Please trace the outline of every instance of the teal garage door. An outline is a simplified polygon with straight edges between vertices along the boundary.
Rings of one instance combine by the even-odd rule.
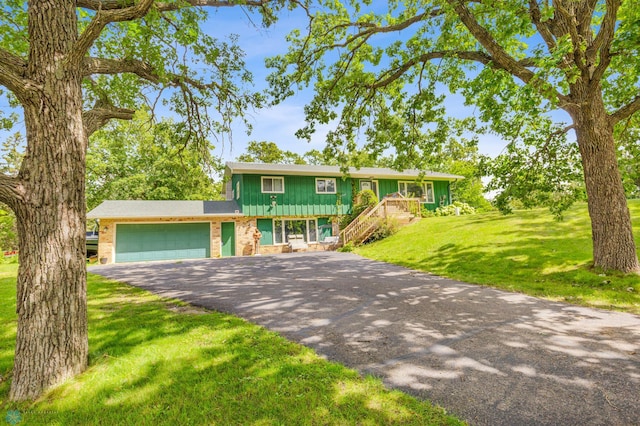
[[[126,262],[203,258],[210,258],[210,223],[205,223],[142,224],[118,224],[116,228],[116,254],[115,259],[116,263]]]

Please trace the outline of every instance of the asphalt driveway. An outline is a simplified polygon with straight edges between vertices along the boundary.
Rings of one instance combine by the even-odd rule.
[[[467,284],[366,259],[347,253],[324,252],[172,262],[99,266],[89,268],[90,272],[126,282],[164,296],[179,298],[200,306],[237,315],[311,347],[327,358],[382,378],[387,385],[440,404],[450,412],[476,425],[640,425],[640,316],[583,308]]]

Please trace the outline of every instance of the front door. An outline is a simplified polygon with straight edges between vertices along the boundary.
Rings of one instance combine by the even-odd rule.
[[[369,190],[373,191],[375,195],[379,198],[378,188],[377,181],[373,180],[360,180],[360,190]]]
[[[226,257],[235,256],[235,222],[221,222],[221,256]]]

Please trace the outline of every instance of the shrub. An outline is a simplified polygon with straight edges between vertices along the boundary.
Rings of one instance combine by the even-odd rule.
[[[471,206],[466,203],[456,201],[456,202],[447,206],[438,207],[435,212],[435,216],[447,216],[456,215],[456,209],[458,209],[460,215],[476,214],[475,208]]]
[[[371,190],[367,189],[368,190],[363,190],[358,193],[356,197],[356,206],[365,207],[361,210],[363,210],[367,207],[372,206],[378,204],[379,200],[375,193]]]
[[[353,206],[351,214],[343,216],[340,223],[340,228],[343,229],[355,219],[359,215],[370,206],[375,206],[379,201],[375,193],[371,190],[363,190],[356,195],[355,202]]]
[[[375,232],[368,238],[366,242],[368,243],[384,239],[396,233],[399,229],[399,225],[397,219],[392,217],[388,217],[382,220],[381,220]]]
[[[353,243],[351,242],[349,242],[343,246],[338,248],[337,251],[340,252],[350,252],[354,251],[355,247]]]
[[[435,212],[431,210],[430,210],[423,206],[421,209],[420,214],[422,218],[426,218],[433,217],[435,216]]]

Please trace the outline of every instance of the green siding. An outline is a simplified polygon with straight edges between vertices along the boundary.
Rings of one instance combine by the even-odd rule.
[[[380,197],[383,198],[388,195],[398,192],[398,180],[382,179],[378,180],[379,191]]]
[[[241,196],[239,203],[242,212],[247,216],[270,217],[316,217],[331,216],[350,213],[352,205],[352,179],[336,177],[337,194],[316,194],[315,177],[324,178],[324,176],[298,176],[266,175],[233,175],[232,180],[235,189],[236,182],[240,182]],[[434,188],[435,203],[423,205],[430,210],[435,210],[440,204],[441,196],[444,200],[444,205],[449,205],[449,182],[441,181],[425,180],[429,182],[433,182]],[[261,176],[276,176],[284,178],[284,193],[262,193],[261,186]],[[381,198],[394,193],[398,192],[398,179],[375,179],[378,183],[378,191]],[[360,180],[371,180],[369,179],[353,179],[357,192]],[[262,244],[267,244],[264,230],[259,228],[263,234]],[[273,199],[276,203],[275,207],[271,206]],[[399,179],[403,181],[411,181],[411,179]]]
[[[260,241],[260,245],[273,245],[273,223],[272,219],[257,219],[257,227],[262,235]]]
[[[231,193],[232,199],[237,200],[240,207],[240,211],[242,212],[242,206],[241,199],[237,197],[236,191],[239,187],[240,193],[241,198],[242,196],[245,188],[243,188],[242,175],[233,175],[231,180],[232,184]]]
[[[262,193],[261,182],[261,176],[269,175],[240,175],[243,188],[241,195],[242,210],[245,215],[252,216],[286,216],[290,217],[303,216],[333,215],[346,213],[351,208],[351,190],[350,181],[344,181],[340,178],[336,178],[336,194],[317,194],[315,188],[315,176],[284,176],[284,193]],[[276,201],[275,207],[272,206],[272,200]],[[341,205],[337,205],[340,199]]]
[[[434,203],[424,203],[423,206],[428,210],[434,211],[437,208],[441,206],[441,198],[443,202],[442,205],[445,206],[450,204],[449,189],[449,182],[445,181],[432,181],[434,186]]]
[[[118,224],[116,228],[116,262],[129,262],[142,261],[199,258],[210,258],[210,223],[181,223],[179,224]]]

